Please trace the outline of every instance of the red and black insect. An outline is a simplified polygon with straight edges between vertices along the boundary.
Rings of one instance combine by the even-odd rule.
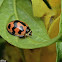
[[[21,21],[17,20],[11,22],[7,25],[7,29],[9,33],[15,36],[22,37],[26,37],[32,35],[32,31],[31,30],[27,24]]]

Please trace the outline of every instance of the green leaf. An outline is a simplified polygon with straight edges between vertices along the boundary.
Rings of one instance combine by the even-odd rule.
[[[57,58],[56,62],[62,62],[62,12],[61,12],[61,16],[60,27],[60,34],[61,36],[56,44],[57,54]],[[62,0],[61,1],[61,9],[62,11]]]
[[[0,0],[0,8],[1,6],[2,5],[4,0]]]
[[[60,29],[60,33],[62,36],[62,11],[61,13],[61,19],[60,24],[61,22],[60,26],[61,28]],[[61,1],[61,11],[62,9],[62,0]]]
[[[62,39],[61,41],[56,43],[57,55],[57,61],[55,62],[62,62]]]
[[[4,0],[0,0],[0,8],[2,4]]]
[[[4,54],[3,54],[6,44],[7,43],[1,43],[0,46],[0,60],[3,58]]]
[[[1,7],[0,8],[0,32],[2,37],[7,41],[13,45],[19,47],[19,48],[30,49],[42,47],[47,46],[53,43],[58,39],[59,39],[60,35],[59,35],[53,39],[50,39],[45,28],[43,21],[39,18],[35,18],[32,13],[32,6],[30,1],[28,0],[4,0],[4,1]],[[8,33],[7,29],[6,28],[8,23],[13,20],[17,20],[15,19],[21,20],[26,23],[28,24],[28,25],[31,29],[33,33],[31,34],[33,35],[24,39],[14,36]]]

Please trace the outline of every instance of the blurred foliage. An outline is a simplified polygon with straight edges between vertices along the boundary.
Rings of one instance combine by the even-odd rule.
[[[6,42],[5,41],[0,35],[0,43]]]
[[[0,14],[1,21],[0,21],[2,23],[3,21],[2,20],[3,20],[3,17],[5,18],[5,22],[3,24],[1,24],[4,27],[4,29],[1,28],[2,30],[0,30],[0,33],[2,37],[0,37],[0,59],[4,58],[3,59],[6,59],[8,62],[22,62],[22,59],[21,59],[21,52],[20,52],[20,49],[18,48],[17,47],[25,48],[25,46],[23,47],[23,45],[26,45],[27,47],[26,48],[37,48],[37,47],[40,47],[38,46],[39,44],[37,45],[36,39],[34,43],[32,43],[34,40],[33,40],[35,37],[39,39],[39,42],[40,40],[45,40],[45,38],[48,40],[47,37],[49,36],[47,34],[43,34],[43,33],[47,33],[48,32],[49,35],[50,36],[50,38],[53,38],[56,37],[58,34],[59,33],[59,29],[61,29],[59,28],[59,23],[60,23],[60,13],[61,13],[61,0],[32,0],[32,5],[33,5],[33,13],[34,13],[34,16],[37,16],[37,17],[42,17],[42,20],[44,20],[44,23],[45,23],[45,27],[44,26],[43,22],[41,20],[40,18],[33,17],[31,10],[32,11],[32,9],[31,9],[31,2],[29,2],[29,0],[25,1],[23,0],[23,1],[22,0],[18,0],[18,1],[15,0],[13,1],[11,0],[11,1],[10,0],[5,0],[6,1],[2,0],[0,1],[0,6],[1,8],[0,8],[1,10],[0,10],[1,14]],[[29,38],[29,40],[28,40],[28,38],[26,40],[25,39],[24,40],[23,39],[19,39],[19,38],[15,37],[7,33],[7,31],[6,31],[6,25],[7,25],[7,23],[9,23],[11,21],[15,19],[20,19],[20,20],[24,20],[24,22],[28,23],[32,30],[33,30],[34,34],[36,34],[36,36],[34,35],[34,37],[33,38],[31,37]],[[56,49],[57,49],[57,62],[62,62],[62,47],[61,46],[62,45],[62,42],[61,41],[62,41],[62,35],[58,41],[60,41],[60,42],[57,42],[55,47],[55,44],[54,45],[50,45],[51,44],[54,43],[50,39],[49,42],[52,42],[52,43],[47,44],[48,42],[45,41],[46,42],[44,46],[50,45],[50,46],[47,47],[41,48],[41,53],[42,55],[41,55],[41,62],[45,62],[46,61],[46,62],[51,62],[52,61],[52,62],[55,62],[55,59],[56,59]],[[40,26],[43,26],[39,28],[40,30],[39,33],[41,33],[42,32],[43,36],[36,37],[37,35],[39,35],[39,34],[36,34],[38,31],[36,31],[36,28],[38,28],[40,23]],[[32,52],[29,52],[28,50],[24,50],[25,52],[24,53],[25,53],[25,55],[27,56],[26,54],[28,53],[28,55],[33,55]],[[5,43],[5,40],[7,40],[10,43],[17,46],[17,47],[15,47],[7,43]],[[37,50],[37,53],[35,53],[36,50],[33,51],[35,54],[34,54],[35,56],[33,56],[33,59],[37,54],[38,53],[38,50]],[[38,26],[36,28],[35,27],[33,28],[33,26],[32,25],[34,24],[35,26]],[[41,37],[46,36],[43,39],[40,39]],[[7,10],[6,12],[3,12],[4,10],[3,9]],[[26,42],[28,42],[29,45],[27,46]],[[44,43],[41,42],[42,44],[40,44],[40,46],[43,46],[42,44]],[[36,45],[35,47],[34,46],[33,44],[35,44]],[[13,5],[14,5],[14,9],[13,9]],[[47,29],[47,32],[45,31],[44,30],[46,30]],[[18,44],[22,44],[22,46]],[[24,2],[24,4],[21,3]],[[17,8],[16,8],[16,5],[17,5]],[[8,10],[8,9],[11,9],[11,10]],[[24,17],[24,15],[27,17]],[[1,16],[3,16],[2,19]],[[21,40],[22,40],[22,43],[21,43]],[[32,40],[29,42],[29,40]],[[5,2],[3,3],[3,1]],[[10,4],[9,2],[11,2]],[[5,4],[7,4],[6,6]],[[40,8],[42,6],[42,8]],[[5,7],[7,7],[6,9]],[[16,9],[18,10],[16,11]],[[9,13],[10,11],[11,13]],[[4,14],[6,14],[5,16]],[[9,15],[7,16],[7,14]],[[28,20],[30,21],[28,22]],[[35,23],[34,21],[36,21]],[[45,27],[47,28],[45,29]],[[20,42],[18,43],[18,41]],[[26,51],[28,52],[26,53]],[[48,61],[46,61],[48,59]],[[49,57],[52,57],[52,58]],[[50,60],[53,59],[53,60]],[[37,1],[35,2],[35,1]],[[16,3],[16,2],[18,2]],[[15,3],[13,4],[13,3]],[[37,5],[39,5],[37,6]],[[47,9],[45,10],[45,9]],[[16,12],[14,13],[14,12]],[[18,13],[16,14],[16,13]],[[11,20],[9,21],[9,20]],[[37,24],[38,23],[38,25]],[[4,33],[2,34],[2,33]],[[5,38],[3,39],[3,38]],[[15,41],[14,40],[15,39]],[[25,42],[25,41],[27,41]],[[56,47],[56,46],[58,46]],[[28,57],[30,57],[28,56]],[[26,59],[26,57],[25,58]],[[46,59],[44,60],[44,59]],[[31,0],[30,0],[31,1]],[[22,1],[22,2],[21,1]],[[38,3],[38,4],[37,3]],[[21,6],[20,5],[21,5]],[[35,5],[36,5],[36,6]],[[43,6],[42,5],[43,5]],[[8,7],[7,6],[8,6]],[[14,10],[15,10],[15,11]],[[14,12],[13,11],[14,11]],[[8,12],[8,13],[7,13]],[[20,14],[19,14],[20,13]],[[15,15],[14,14],[15,14]],[[21,16],[20,16],[21,15]],[[15,16],[15,17],[14,17]],[[6,17],[6,18],[5,17]],[[34,20],[33,19],[34,19]],[[33,23],[32,22],[33,22]],[[61,22],[62,23],[62,22]],[[5,25],[5,26],[4,26]],[[60,25],[61,26],[61,25]],[[34,29],[35,29],[35,30]],[[38,30],[38,29],[37,29]],[[43,30],[43,31],[42,30]],[[4,31],[5,31],[5,32]],[[46,35],[47,35],[47,36]],[[3,38],[2,37],[3,37]],[[4,40],[5,39],[5,40]],[[14,42],[13,41],[14,41]],[[30,43],[31,43],[31,44]],[[36,44],[35,44],[36,43]],[[33,45],[33,46],[32,46]],[[30,46],[30,47],[29,47]],[[32,46],[32,47],[31,46]],[[36,54],[36,55],[35,54]],[[30,58],[31,59],[31,58]],[[37,58],[38,59],[38,58]]]
[[[4,51],[5,47],[5,43],[0,43],[0,59],[3,59]]]
[[[4,59],[8,62],[22,62],[21,54],[20,49],[16,47],[11,45],[11,44],[6,43],[4,51],[4,53],[3,57],[4,55],[3,59]]]

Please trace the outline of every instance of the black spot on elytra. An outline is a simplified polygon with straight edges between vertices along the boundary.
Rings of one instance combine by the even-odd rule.
[[[15,22],[14,20],[14,27],[17,28],[17,23],[21,21],[16,20]]]
[[[14,29],[16,28],[14,27],[11,29],[13,30],[12,35],[16,34],[15,33]]]
[[[10,23],[8,26],[9,30],[11,26],[11,25]]]
[[[21,34],[22,31],[21,30],[17,33],[20,34]]]
[[[28,26],[27,29],[30,29]]]
[[[23,22],[18,20],[15,20],[14,23],[18,23],[19,21],[22,25],[26,26],[27,25]]]
[[[22,22],[19,22],[23,25],[26,26],[26,24]]]
[[[17,22],[21,22],[19,20],[15,20],[14,23]]]

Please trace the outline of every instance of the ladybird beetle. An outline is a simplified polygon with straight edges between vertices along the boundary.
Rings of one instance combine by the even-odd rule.
[[[28,25],[22,21],[16,20],[11,22],[7,25],[7,29],[9,33],[15,36],[22,37],[26,37],[32,35],[32,32]]]

